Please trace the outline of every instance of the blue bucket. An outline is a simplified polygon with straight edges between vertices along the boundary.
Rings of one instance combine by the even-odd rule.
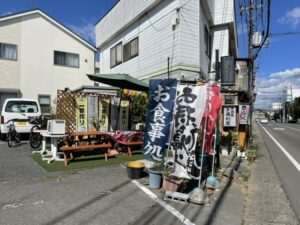
[[[162,184],[162,172],[160,171],[154,171],[150,169],[149,170],[149,187],[154,189],[158,189],[161,188]]]

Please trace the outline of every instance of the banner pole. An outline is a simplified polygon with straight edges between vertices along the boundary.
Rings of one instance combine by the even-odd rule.
[[[207,126],[208,110],[208,103],[210,95],[210,88],[209,84],[206,85],[208,86],[207,89],[206,108],[206,115],[204,127],[203,137],[202,144],[201,155],[200,168],[199,177],[198,188],[202,187],[201,186],[202,173],[203,167],[203,160],[204,150],[206,139],[206,130]]]
[[[176,92],[174,101],[172,117],[172,120],[170,128],[171,129],[169,133],[168,146],[166,156],[165,158],[168,158],[169,154],[169,152],[171,144],[171,139],[173,136],[174,128],[175,124],[174,120],[175,116],[176,102],[178,92],[177,91],[180,85],[180,79],[178,79],[178,82],[176,88]],[[164,172],[166,172],[166,163],[164,166]],[[173,158],[173,161],[175,161],[175,155]],[[164,160],[165,162],[165,159]]]

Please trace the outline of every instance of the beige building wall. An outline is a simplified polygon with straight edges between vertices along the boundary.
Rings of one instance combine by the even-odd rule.
[[[5,60],[0,60],[0,88],[5,88],[20,89],[22,97],[29,98],[38,99],[38,95],[51,95],[51,100],[53,107],[54,105],[58,89],[70,88],[71,90],[79,87],[83,85],[93,85],[93,81],[89,80],[86,74],[93,74],[95,69],[95,53],[93,49],[72,35],[67,31],[56,25],[51,18],[45,17],[38,13],[32,13],[21,17],[13,18],[9,20],[0,22],[0,42],[16,44],[18,53],[17,61]],[[54,65],[54,50],[64,52],[79,54],[79,68],[75,68],[71,67]]]
[[[7,21],[0,23],[0,43],[15,44],[17,45],[17,60],[11,60],[1,59],[0,57],[0,88],[4,88],[19,89],[20,87],[20,59],[21,51],[20,47],[21,39],[21,30],[20,26],[21,24],[19,22],[15,23],[11,23],[10,21]]]

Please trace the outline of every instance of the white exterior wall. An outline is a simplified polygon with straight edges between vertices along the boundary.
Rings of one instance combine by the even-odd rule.
[[[57,90],[67,87],[74,89],[84,85],[92,85],[93,81],[89,80],[86,74],[94,74],[95,56],[94,51],[56,26],[45,18],[36,13],[22,17],[20,21],[13,19],[11,25],[0,27],[12,36],[17,33],[17,40],[10,39],[9,43],[18,44],[18,57],[17,62],[12,62],[15,66],[8,69],[7,74],[12,74],[20,80],[13,85],[10,85],[9,88],[16,88],[21,90],[22,97],[27,98],[32,98],[37,99],[39,94],[51,95],[51,100],[56,99]],[[54,50],[79,54],[80,63],[78,68],[59,66],[54,65]],[[7,82],[0,79],[0,87],[8,88]],[[2,40],[2,31],[0,36]],[[1,63],[0,68],[2,68]]]
[[[212,50],[212,57],[211,70],[213,71],[215,70],[214,66],[215,62],[215,50],[218,49],[219,51],[219,60],[220,62],[222,56],[228,56],[230,52],[230,36],[234,36],[236,41],[235,19],[234,6],[234,1],[232,0],[214,0],[214,10],[213,14],[214,22],[215,27],[212,28],[211,33],[213,37]],[[234,34],[230,33],[229,26],[233,26],[233,30]],[[235,44],[235,49],[237,49],[237,44],[235,41],[234,46]]]
[[[172,19],[176,16],[176,9],[178,2],[171,0],[166,0],[147,14],[150,16],[144,16],[137,21],[128,28],[126,29],[116,37],[107,45],[100,49],[100,63],[101,73],[127,73],[135,77],[145,79],[151,76],[167,72],[167,60],[170,56],[170,67],[179,63],[179,29],[173,30],[171,24]],[[124,44],[138,36],[139,38],[139,54],[138,56],[112,68],[110,68],[110,48],[121,41]],[[96,36],[97,40],[98,36]]]
[[[170,58],[170,77],[176,77],[184,75],[185,77],[198,76],[199,72],[199,64],[201,61],[201,69],[204,73],[208,72],[209,61],[204,49],[204,26],[207,22],[201,8],[201,19],[199,16],[199,1],[179,0],[169,0],[162,2],[145,16],[141,18],[122,32],[103,48],[100,48],[100,61],[101,73],[127,73],[132,76],[147,80],[151,77],[156,77],[167,73],[167,59]],[[139,37],[139,56],[136,57],[113,68],[110,68],[110,48],[121,41],[125,43],[137,36]],[[174,30],[170,24],[174,18],[178,18],[179,23]],[[200,23],[201,35],[199,40],[199,18]],[[201,43],[201,49],[199,52],[199,42]],[[181,7],[178,13],[175,9]],[[198,58],[201,50],[201,60]],[[96,35],[97,40],[102,38]],[[112,26],[114,26],[114,20],[112,20]]]
[[[20,23],[11,23],[8,21],[5,22],[1,24],[3,24],[0,28],[0,43],[15,44],[17,45],[17,60],[12,60],[0,59],[0,88],[15,89],[19,89],[20,87],[20,61],[21,51],[20,47],[21,39],[21,34]]]
[[[228,23],[234,22],[235,21],[234,6],[234,1],[232,0],[213,0],[215,1],[214,8],[214,25],[218,25]]]
[[[229,30],[227,26],[222,27],[214,28],[212,31],[212,35],[214,36],[212,46],[213,51],[212,52],[212,61],[214,64],[215,60],[215,50],[218,49],[219,51],[219,56],[220,60],[222,56],[228,56],[229,54]],[[214,70],[214,68],[211,69]]]
[[[126,8],[123,4],[127,0],[121,0],[109,13],[106,17],[97,24],[96,29],[96,40],[97,46],[100,46],[100,65],[102,74],[117,73],[126,73],[138,78],[147,80],[152,77],[158,77],[165,76],[167,72],[167,60],[170,56],[171,77],[181,77],[183,74],[185,78],[196,76],[198,77],[200,69],[204,74],[208,74],[209,68],[211,63],[205,51],[204,34],[205,25],[210,30],[211,24],[207,21],[206,14],[203,10],[202,4],[199,10],[199,0],[166,0],[159,3],[145,15],[141,17],[128,27],[124,26],[116,30],[118,19]],[[110,49],[121,41],[124,44],[138,36],[139,38],[139,54],[138,56],[110,69]],[[229,55],[229,35],[227,26],[219,26],[216,31],[212,28],[210,32],[212,37],[219,40],[213,40],[213,49],[221,48],[222,55]],[[219,15],[221,7],[225,5],[219,0],[208,0],[208,5],[211,10],[217,10],[212,13],[219,24],[222,19],[227,23],[229,20],[227,15],[229,12],[224,13],[226,16]],[[110,26],[115,32],[104,38],[103,33],[99,33],[100,27],[106,27]],[[179,22],[174,30],[172,29],[171,22],[176,16]],[[233,6],[233,0],[225,0],[230,10],[230,1]],[[180,9],[177,14],[178,7]],[[215,50],[212,50],[213,55]],[[220,28],[225,30],[218,30]]]
[[[136,20],[153,7],[162,0],[120,0],[115,6],[101,21],[101,22],[96,25],[96,36],[98,37],[96,41],[96,46],[101,47],[105,42],[109,41],[114,34],[118,32],[123,28],[129,26],[131,22]]]

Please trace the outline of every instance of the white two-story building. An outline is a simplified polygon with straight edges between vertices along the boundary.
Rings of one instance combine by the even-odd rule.
[[[234,8],[234,0],[120,0],[114,6],[96,25],[96,46],[100,54],[100,65],[102,74],[107,74],[126,73],[134,77],[144,80],[148,80],[152,78],[162,78],[171,77],[189,79],[194,79],[200,76],[208,78],[210,76],[210,72],[214,71],[215,49],[219,49],[219,57],[232,55],[236,56],[237,52],[236,32]]]
[[[33,10],[0,17],[0,106],[7,97],[18,97],[38,99],[45,112],[49,111],[51,105],[55,106],[54,102],[56,98],[57,90],[67,87],[73,89],[83,85],[90,85],[94,83],[87,78],[86,74],[95,72],[95,58],[96,48],[64,26],[48,15],[40,10]]]

